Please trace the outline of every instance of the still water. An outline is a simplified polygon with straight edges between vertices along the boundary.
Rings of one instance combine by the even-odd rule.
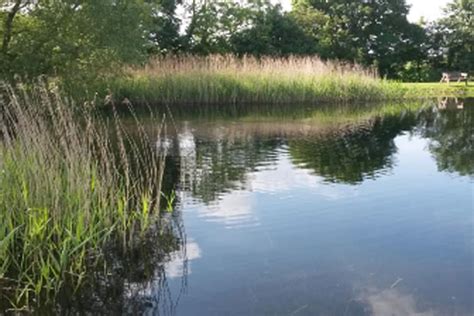
[[[169,127],[168,137],[156,143],[169,149],[167,186],[176,193],[175,208],[181,215],[184,234],[182,249],[169,255],[164,264],[168,301],[156,300],[165,289],[151,281],[140,293],[148,302],[139,310],[145,314],[204,315],[474,315],[474,205],[474,106],[470,100],[419,106],[388,105],[350,110],[338,107],[330,109],[286,109],[279,115],[269,110],[258,113],[236,109],[233,114],[217,115],[212,109],[199,114],[176,115]]]

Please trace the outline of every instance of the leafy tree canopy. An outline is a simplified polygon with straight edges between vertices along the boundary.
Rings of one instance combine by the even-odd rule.
[[[325,59],[339,59],[376,67],[382,76],[414,81],[438,80],[440,71],[449,70],[473,71],[474,63],[474,24],[473,20],[474,2],[470,0],[453,0],[447,7],[443,19],[430,23],[411,23],[406,19],[410,8],[404,0],[293,0],[292,11],[285,12],[270,0],[244,0],[238,1],[216,0],[0,0],[0,74],[11,79],[15,75],[32,78],[42,74],[69,78],[73,81],[86,81],[122,68],[118,65],[142,62],[150,55],[186,53],[201,54],[225,53],[286,56],[292,54],[308,55],[316,54]]]

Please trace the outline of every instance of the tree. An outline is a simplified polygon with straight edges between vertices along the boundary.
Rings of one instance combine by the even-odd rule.
[[[175,53],[183,49],[184,47],[183,38],[179,32],[181,20],[176,15],[177,6],[183,3],[181,0],[161,0],[157,7],[153,8],[151,15],[152,15],[149,33],[150,46],[147,53],[153,54],[160,53],[160,54]]]
[[[0,48],[0,71],[6,68],[10,61],[9,51],[11,39],[14,34],[14,23],[15,19],[19,13],[29,5],[30,5],[29,1],[17,0],[2,0],[0,3],[0,17],[3,22],[2,28],[0,30],[2,37],[2,44]]]
[[[186,10],[188,13],[189,24],[186,30],[186,49],[191,52],[201,54],[222,53],[226,53],[231,51],[229,39],[233,33],[237,32],[240,26],[246,24],[247,12],[246,8],[238,3],[227,1],[199,0],[193,0],[185,4]]]
[[[1,72],[8,77],[15,74],[30,78],[45,74],[51,76],[57,76],[67,79],[71,82],[92,79],[114,69],[114,65],[124,62],[130,63],[142,60],[146,55],[147,35],[151,10],[159,5],[155,2],[138,0],[127,1],[123,0],[80,1],[74,0],[49,1],[44,0],[40,1],[22,2],[22,10],[17,10],[14,21],[9,17],[13,11],[3,15],[5,27],[0,31],[5,44]]]
[[[259,10],[254,11],[248,27],[233,35],[230,40],[232,45],[233,51],[240,55],[245,54],[250,54],[258,56],[265,55],[277,55],[282,56],[292,54],[310,54],[316,52],[316,47],[314,42],[311,37],[307,35],[297,22],[292,15],[282,13],[280,6],[269,6],[265,11]]]
[[[194,0],[185,4],[188,14],[189,25],[186,29],[186,34],[188,46],[187,50],[199,54],[222,53],[229,53],[263,55],[285,55],[293,53],[307,53],[314,52],[310,37],[306,36],[292,16],[282,12],[281,6],[272,4],[271,0],[261,0],[234,2],[228,1]]]
[[[455,0],[449,4],[445,10],[445,17],[438,22],[438,31],[441,35],[442,44],[445,61],[445,66],[449,69],[468,71],[474,70],[474,1],[470,0]]]
[[[8,54],[9,43],[10,43],[13,30],[13,22],[17,14],[26,4],[21,0],[15,0],[14,2],[8,1],[7,0],[5,4],[1,3],[7,8],[4,25],[3,32],[3,39],[1,49],[3,56]]]
[[[294,0],[294,14],[297,20],[302,22],[307,33],[312,35],[318,46],[323,58],[341,59],[358,62],[367,65],[376,65],[383,76],[396,77],[397,68],[407,62],[419,59],[424,55],[420,47],[423,42],[423,30],[420,26],[409,23],[407,19],[409,8],[404,0],[360,0],[356,1],[342,0],[327,1],[323,0]]]

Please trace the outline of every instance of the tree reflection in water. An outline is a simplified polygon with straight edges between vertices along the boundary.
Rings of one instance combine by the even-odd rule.
[[[474,175],[474,99],[452,99],[451,102],[447,101],[447,107],[438,108],[434,108],[430,111],[425,111],[421,113],[417,132],[424,137],[430,139],[429,149],[436,160],[439,169],[443,171],[456,172],[463,176]]]
[[[439,109],[438,105],[421,107],[416,110],[400,107],[399,111],[372,115],[368,118],[362,115],[362,119],[353,119],[347,123],[321,128],[303,121],[294,123],[277,121],[273,123],[265,122],[242,122],[224,125],[208,123],[205,124],[186,122],[186,130],[182,131],[175,146],[174,158],[178,167],[176,180],[180,189],[192,192],[193,196],[207,203],[214,201],[223,193],[244,188],[247,175],[263,166],[269,166],[278,159],[278,150],[288,151],[294,164],[299,167],[308,169],[328,182],[351,184],[357,184],[367,179],[373,179],[389,171],[395,164],[394,158],[397,151],[394,139],[404,133],[429,139],[429,148],[441,170],[458,173],[462,175],[474,175],[473,109],[472,100],[453,100],[453,106],[448,99],[446,108]]]
[[[313,170],[317,175],[322,176],[327,182],[340,182],[350,184],[357,184],[368,178],[374,178],[380,173],[392,167],[393,163],[393,156],[397,150],[393,139],[402,132],[409,129],[414,124],[416,119],[413,112],[400,116],[377,117],[361,124],[333,131],[325,135],[317,135],[311,138],[289,141],[290,152],[296,165]]]

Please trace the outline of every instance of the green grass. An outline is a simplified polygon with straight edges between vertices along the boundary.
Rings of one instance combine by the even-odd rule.
[[[444,83],[434,82],[432,83],[402,83],[401,85],[403,88],[408,90],[406,95],[411,96],[442,97],[474,97],[474,83],[470,81],[467,87],[465,83],[449,83],[451,84]]]
[[[380,79],[370,71],[356,65],[351,65],[334,62],[324,62],[317,58],[305,58],[291,57],[287,59],[277,58],[264,58],[259,60],[249,57],[242,59],[230,56],[212,56],[206,57],[186,56],[184,57],[166,57],[152,61],[143,68],[128,69],[122,77],[112,79],[105,83],[117,101],[128,100],[135,104],[195,104],[202,105],[225,104],[277,104],[300,103],[311,104],[325,102],[362,102],[413,99],[448,96],[472,96],[473,88],[466,88],[457,84],[409,84]]]
[[[118,100],[129,99],[132,103],[169,104],[196,104],[201,105],[224,104],[280,104],[296,102],[301,103],[308,103],[338,101],[374,101],[399,98],[401,85],[375,80],[362,80],[356,76],[334,77],[287,78],[268,75],[258,75],[250,74],[246,76],[235,77],[232,75],[195,73],[187,75],[178,74],[161,77],[146,77],[140,76],[117,79],[108,84]]]
[[[144,133],[140,143],[129,141],[117,117],[113,117],[111,126],[97,123],[86,109],[74,114],[72,104],[68,104],[57,94],[40,85],[28,92],[3,85],[0,109],[0,300],[9,300],[9,306],[15,309],[33,309],[37,306],[51,303],[65,286],[77,290],[89,277],[90,269],[104,269],[103,252],[107,245],[120,243],[125,250],[148,232],[159,212],[160,189],[163,170],[163,157],[157,154]],[[110,127],[115,131],[114,137],[108,136]],[[118,149],[112,147],[112,143],[118,144]]]
[[[106,83],[116,100],[120,101],[126,98],[133,103],[166,104],[257,104],[266,103],[277,104],[298,102],[305,103],[312,103],[324,101],[351,101],[356,100],[365,101],[397,98],[400,94],[401,85],[378,79],[373,73],[359,66],[332,62],[325,62],[317,58],[266,58],[258,59],[247,57],[241,59],[231,56],[210,56],[206,57],[186,56],[184,57],[166,57],[152,61],[145,67],[127,70],[123,77],[111,79]]]

